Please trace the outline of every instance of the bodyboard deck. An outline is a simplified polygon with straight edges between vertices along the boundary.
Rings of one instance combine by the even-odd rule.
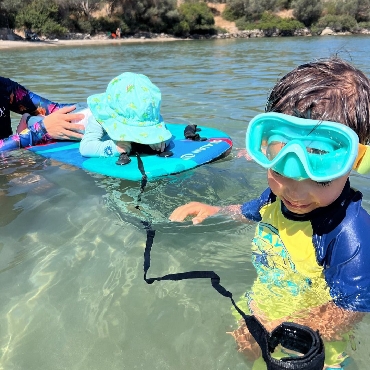
[[[174,154],[169,157],[161,157],[155,154],[140,154],[148,180],[185,171],[215,160],[228,154],[232,147],[232,141],[230,137],[222,131],[207,127],[199,126],[201,136],[208,140],[202,141],[195,141],[184,138],[184,130],[187,125],[181,124],[172,124],[166,123],[167,128],[170,130],[173,136],[171,143],[166,149]],[[65,142],[59,141],[48,144],[26,148],[35,153],[44,157],[49,158],[81,168],[91,172],[113,177],[136,181],[141,179],[142,175],[138,167],[137,159],[134,153],[130,154],[131,162],[123,166],[116,165],[117,157],[108,157],[90,158],[84,157],[79,153],[79,142]]]

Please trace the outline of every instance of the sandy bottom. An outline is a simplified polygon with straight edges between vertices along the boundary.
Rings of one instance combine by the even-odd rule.
[[[138,43],[159,42],[178,41],[183,39],[173,38],[157,38],[153,39],[129,38],[123,38],[121,39],[98,39],[76,40],[62,40],[40,41],[18,41],[0,40],[0,49],[32,48],[63,46],[98,45],[120,44],[127,43]]]

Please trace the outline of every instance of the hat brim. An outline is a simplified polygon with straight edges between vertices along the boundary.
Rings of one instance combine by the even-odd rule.
[[[135,126],[125,125],[124,128],[124,134],[122,131],[120,132],[112,127],[113,123],[109,125],[101,124],[111,139],[115,141],[129,141],[147,145],[152,144],[163,142],[168,140],[172,137],[172,133],[166,128],[166,124],[162,121],[156,125],[139,127]]]
[[[117,118],[116,119],[112,117],[112,109],[98,109],[99,104],[101,106],[109,107],[109,101],[106,93],[101,94],[96,94],[88,97],[87,102],[90,109],[94,117],[102,126],[112,140],[117,141],[129,141],[147,145],[154,144],[169,140],[172,136],[172,133],[166,128],[166,124],[160,114],[157,122],[130,122],[129,118],[125,124]]]

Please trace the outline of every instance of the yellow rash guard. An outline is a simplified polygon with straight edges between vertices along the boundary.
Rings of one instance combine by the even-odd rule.
[[[242,205],[241,210],[245,217],[258,222],[252,245],[252,260],[257,272],[257,278],[245,296],[241,308],[265,317],[269,320],[290,317],[294,322],[294,317],[301,317],[312,308],[321,306],[331,301],[345,310],[364,312],[370,312],[370,239],[368,235],[370,228],[370,217],[361,206],[362,194],[350,188],[349,180],[338,199],[329,206],[317,209],[305,215],[298,215],[289,211],[280,200],[268,189],[258,198]],[[343,333],[344,340],[325,343],[326,359],[325,363],[329,366],[340,365],[347,356],[344,352],[347,344],[346,333]]]

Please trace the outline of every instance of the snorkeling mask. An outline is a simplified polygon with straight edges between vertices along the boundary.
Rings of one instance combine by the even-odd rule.
[[[273,112],[260,114],[253,118],[249,123],[246,136],[246,148],[249,155],[259,164],[267,169],[271,169],[286,177],[301,180],[310,178],[314,181],[321,182],[331,181],[344,175],[352,169],[359,152],[359,140],[357,134],[350,128],[340,123],[308,119]]]

